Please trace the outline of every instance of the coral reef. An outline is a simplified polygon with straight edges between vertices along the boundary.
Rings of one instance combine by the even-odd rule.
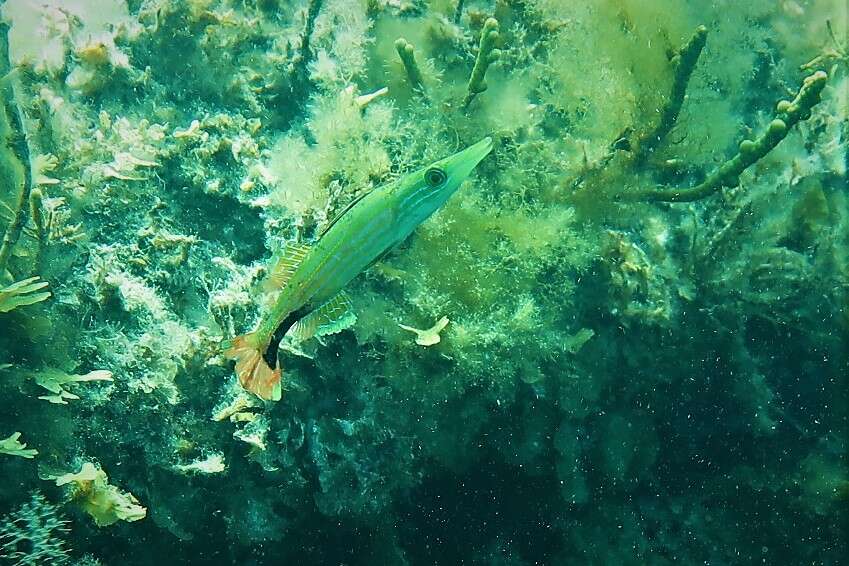
[[[0,562],[106,564],[838,564],[848,554],[849,433],[849,68],[843,0],[725,2],[640,0],[41,0],[0,2],[0,72],[0,232],[0,385],[6,408],[0,415],[0,474],[13,480],[0,484]],[[311,246],[340,213],[367,193],[490,135],[494,149],[442,209],[345,288],[353,314],[332,333],[280,344],[288,391],[275,403],[242,390],[221,345],[253,328],[266,312],[282,250]]]

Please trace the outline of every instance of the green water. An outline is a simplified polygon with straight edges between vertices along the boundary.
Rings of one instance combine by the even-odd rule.
[[[846,565],[849,554],[849,117],[849,10],[844,0],[691,0],[91,0],[4,0],[0,38],[0,368],[0,564],[146,565],[203,564],[489,565]],[[280,350],[262,353],[282,366],[282,400],[265,402],[242,387],[222,345],[267,319],[280,287],[265,285],[275,256],[292,244],[312,246],[349,203],[490,135],[494,147],[443,207],[344,289],[351,311],[316,338],[283,337]],[[370,236],[351,232],[351,246]]]

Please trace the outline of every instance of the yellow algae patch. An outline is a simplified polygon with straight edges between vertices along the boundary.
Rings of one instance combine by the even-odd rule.
[[[71,498],[77,502],[83,510],[91,516],[99,527],[111,525],[119,521],[133,522],[145,517],[147,511],[132,494],[120,491],[117,487],[110,485],[106,473],[92,462],[85,462],[78,473],[70,473],[54,478],[57,486],[69,485]]]

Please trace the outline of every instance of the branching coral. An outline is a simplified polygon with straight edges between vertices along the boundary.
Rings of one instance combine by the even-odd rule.
[[[706,42],[708,32],[706,26],[699,26],[691,37],[675,54],[671,59],[674,75],[671,93],[667,102],[661,111],[661,116],[654,128],[643,135],[635,144],[635,158],[637,162],[643,161],[665,138],[674,126],[682,107],[690,78]]]
[[[499,60],[502,52],[496,47],[499,37],[499,26],[498,21],[494,18],[488,18],[484,23],[480,38],[479,48],[474,67],[468,83],[468,91],[463,103],[463,108],[468,108],[474,98],[488,88],[485,80],[485,76],[489,66]]]
[[[818,69],[833,63],[842,63],[849,66],[849,41],[842,42],[838,40],[835,34],[831,20],[826,20],[827,29],[831,46],[824,48],[824,51],[808,62],[800,66],[800,70],[809,71]]]
[[[411,88],[416,92],[426,97],[426,92],[423,81],[422,75],[415,57],[415,50],[413,45],[403,38],[398,38],[395,42],[395,48],[403,64]]]
[[[810,118],[813,107],[820,102],[822,93],[827,81],[826,73],[819,71],[805,79],[793,101],[782,100],[777,105],[777,116],[769,125],[766,131],[757,140],[744,140],[739,145],[739,152],[732,158],[718,168],[701,184],[687,189],[671,189],[659,188],[636,192],[632,197],[638,199],[650,201],[682,202],[699,200],[708,196],[724,187],[732,187],[738,185],[740,174],[761,159],[778,145],[787,135],[790,129],[799,122]]]

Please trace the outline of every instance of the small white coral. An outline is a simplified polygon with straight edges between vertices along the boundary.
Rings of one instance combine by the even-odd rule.
[[[63,387],[72,383],[98,381],[113,381],[112,372],[105,370],[95,370],[83,375],[69,374],[60,370],[51,368],[47,368],[34,374],[34,379],[37,384],[53,394],[41,396],[38,398],[56,404],[67,404],[67,400],[75,400],[80,398]]]
[[[209,138],[209,134],[201,129],[201,124],[199,120],[194,119],[187,128],[183,129],[178,128],[173,131],[172,135],[175,139],[182,140],[198,140],[202,142]]]
[[[431,346],[437,344],[441,341],[440,333],[443,331],[450,321],[447,317],[443,317],[437,321],[435,325],[428,329],[422,330],[399,323],[399,326],[403,329],[412,332],[416,334],[415,342],[419,345],[424,346]]]
[[[269,428],[269,424],[267,418],[263,415],[259,414],[256,418],[251,419],[243,428],[237,430],[233,433],[233,437],[251,446],[253,451],[265,451],[267,447],[266,439]]]
[[[234,423],[246,423],[256,419],[259,414],[262,402],[256,396],[249,394],[239,385],[237,381],[231,381],[226,393],[223,397],[213,408],[211,414],[211,420],[218,422],[228,420]]]
[[[16,432],[4,439],[0,439],[0,453],[31,459],[35,457],[38,453],[38,451],[34,449],[27,449],[26,444],[19,441],[21,434],[20,432]]]
[[[174,469],[187,475],[198,474],[208,475],[223,472],[226,468],[224,457],[222,453],[213,453],[205,458],[196,460],[186,465],[175,465]]]
[[[107,178],[135,181],[145,180],[147,177],[141,170],[160,166],[157,160],[166,150],[163,143],[166,137],[166,125],[151,123],[146,119],[132,121],[124,117],[114,120],[104,111],[100,116],[100,128],[95,133],[95,141],[98,147],[107,148],[112,161],[96,163],[89,166],[84,176],[95,180]]]
[[[361,95],[355,97],[354,101],[359,108],[363,109],[372,102],[388,94],[389,90],[388,87],[383,87],[373,92]],[[355,88],[352,85],[345,90],[352,94],[356,94]]]

